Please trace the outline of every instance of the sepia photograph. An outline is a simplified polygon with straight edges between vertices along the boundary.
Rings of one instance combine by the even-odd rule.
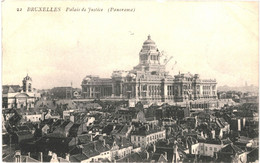
[[[1,34],[2,44],[2,123],[1,127],[2,137],[2,162],[43,162],[70,163],[115,162],[180,163],[259,163],[259,14],[259,1],[215,1],[211,0],[187,1],[154,0],[150,1],[88,0],[77,1],[69,0],[39,1],[25,0],[2,0]]]

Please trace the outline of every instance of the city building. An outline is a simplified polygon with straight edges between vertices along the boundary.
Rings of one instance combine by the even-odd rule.
[[[179,73],[178,75],[172,76],[166,70],[166,65],[170,59],[164,59],[163,63],[159,62],[162,55],[158,48],[153,40],[151,40],[151,36],[148,36],[148,39],[144,42],[140,52],[139,53],[139,64],[129,71],[122,70],[120,71],[114,71],[111,78],[101,78],[97,76],[93,76],[89,75],[84,78],[82,82],[82,94],[83,98],[91,98],[96,99],[111,98],[128,99],[137,101],[156,102],[181,102],[189,100],[206,99],[216,99],[217,95],[216,80],[210,79],[205,80],[200,78],[198,74],[193,75],[189,73]]]
[[[3,85],[2,88],[2,107],[5,108],[34,108],[35,102],[36,100],[40,98],[40,94],[32,87],[32,78],[28,76],[28,73],[26,77],[25,76],[22,82],[23,84],[21,88],[19,85]]]
[[[159,140],[166,139],[166,131],[165,129],[154,127],[156,126],[150,127],[150,125],[147,125],[139,128],[136,128],[131,134],[131,141],[134,145],[138,147],[145,148],[150,145],[153,144],[154,144]]]
[[[57,99],[75,99],[80,98],[80,96],[81,90],[77,88],[67,87],[55,87],[50,90],[50,91],[52,98]]]

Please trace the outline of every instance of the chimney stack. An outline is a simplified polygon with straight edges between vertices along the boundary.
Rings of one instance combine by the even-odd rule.
[[[43,154],[44,153],[40,152],[40,162],[43,162]]]
[[[244,128],[246,123],[246,119],[244,117],[243,119],[243,128]]]
[[[167,152],[165,152],[165,157],[168,162],[167,156]]]
[[[19,163],[20,161],[21,163],[21,152],[20,151],[16,151],[15,154],[15,162]]]
[[[121,141],[121,145],[123,146],[123,137],[120,137]]]
[[[156,150],[156,146],[157,145],[153,144],[153,152],[157,151]]]
[[[71,154],[66,154],[66,158],[64,158],[68,161],[69,161],[70,155]]]
[[[241,121],[242,120],[238,119],[238,131],[241,131]]]
[[[150,152],[146,151],[146,156],[147,156],[146,158],[148,161],[149,157],[149,153]]]

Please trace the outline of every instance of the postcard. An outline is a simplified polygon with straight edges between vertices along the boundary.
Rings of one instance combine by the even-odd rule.
[[[164,0],[144,1],[130,0],[124,1],[86,0],[82,1],[64,0],[47,1],[17,0],[12,1],[2,0],[2,7],[2,154],[2,161],[7,162],[190,162],[254,162],[258,162],[259,66],[259,1],[174,1]]]

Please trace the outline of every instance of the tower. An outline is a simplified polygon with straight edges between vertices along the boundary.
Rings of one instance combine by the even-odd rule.
[[[151,41],[151,36],[149,35],[147,40],[144,42],[141,50],[139,54],[139,64],[143,65],[150,64],[159,64],[160,60],[160,53],[154,41],[152,39]]]
[[[165,65],[160,63],[160,60],[161,54],[154,41],[152,40],[150,34],[145,42],[143,43],[141,51],[139,53],[139,63],[138,65],[134,67],[134,71],[142,71],[142,72],[146,71],[153,72],[153,74],[161,74],[163,77],[163,75],[165,72]]]
[[[28,73],[26,77],[24,77],[23,82],[23,92],[29,93],[27,92],[32,92],[32,78],[28,76]]]

